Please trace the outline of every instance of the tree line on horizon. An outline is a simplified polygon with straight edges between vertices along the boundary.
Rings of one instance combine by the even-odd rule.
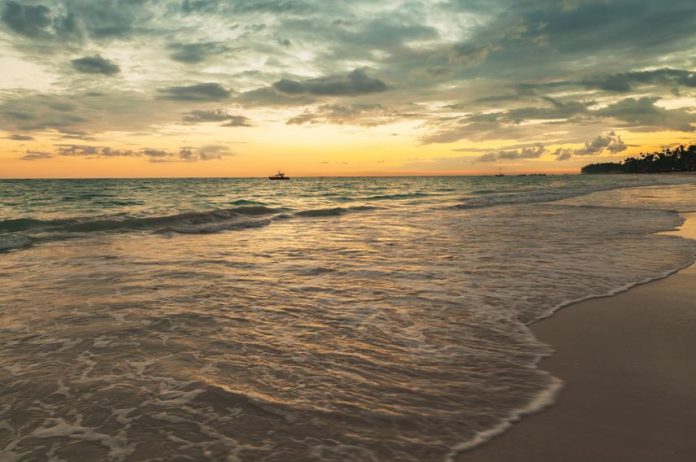
[[[642,153],[637,157],[630,157],[620,162],[607,162],[590,164],[582,167],[581,172],[585,174],[610,173],[654,173],[685,172],[696,171],[696,145],[691,145],[686,148],[682,145],[674,149],[666,148],[660,151],[651,153]]]

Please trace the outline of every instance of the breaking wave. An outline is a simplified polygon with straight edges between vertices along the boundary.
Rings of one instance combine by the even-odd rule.
[[[12,235],[2,236],[0,234],[0,252],[18,249],[30,246],[32,242],[31,238],[25,235],[21,234],[10,234]]]
[[[19,232],[41,233],[41,240],[59,239],[77,233],[141,231],[150,230],[161,233],[171,232],[185,234],[203,234],[267,226],[275,220],[297,217],[332,217],[354,212],[374,210],[378,207],[365,206],[322,208],[303,210],[287,214],[288,208],[274,208],[259,204],[255,201],[240,200],[234,202],[242,205],[231,208],[199,212],[188,212],[170,215],[143,217],[85,217],[64,219],[46,220],[23,218],[0,221],[0,234],[0,247],[0,251],[22,248],[31,245],[33,238]]]
[[[354,207],[338,207],[318,209],[306,210],[297,212],[293,215],[300,217],[318,217],[339,216],[347,213],[361,211],[366,211],[375,210],[379,207],[365,206],[356,206]]]

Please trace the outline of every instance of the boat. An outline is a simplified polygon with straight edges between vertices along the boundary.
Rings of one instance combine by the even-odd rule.
[[[291,179],[284,174],[284,173],[279,171],[274,175],[268,176],[269,180],[288,180]]]
[[[502,172],[502,168],[500,168],[499,174],[494,175],[497,177],[504,177],[504,174]]]

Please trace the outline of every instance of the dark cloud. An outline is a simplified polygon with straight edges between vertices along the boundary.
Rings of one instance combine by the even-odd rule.
[[[167,122],[172,123],[180,112],[180,103],[163,100],[153,102],[151,97],[140,92],[120,91],[115,90],[106,92],[77,92],[69,94],[57,94],[34,93],[25,91],[7,92],[0,101],[0,124],[5,130],[19,133],[49,130],[54,130],[72,137],[87,138],[98,132],[111,131],[131,131],[140,130],[153,125]],[[97,83],[102,84],[103,79],[99,79]]]
[[[33,113],[16,110],[5,110],[2,115],[8,119],[19,121],[23,121],[32,120],[36,118],[36,117]]]
[[[84,73],[91,74],[114,75],[120,73],[120,67],[115,63],[98,55],[94,55],[72,60],[71,63],[72,67],[79,72]]]
[[[223,110],[195,110],[184,114],[183,121],[187,123],[225,122],[227,122],[222,126],[237,127],[248,127],[252,126],[251,122],[247,117],[239,115],[232,115]]]
[[[396,51],[404,47],[411,42],[421,40],[437,40],[440,36],[439,32],[435,27],[425,25],[416,18],[405,15],[385,15],[381,17],[373,17],[369,20],[348,22],[339,20],[333,22],[332,31],[335,35],[339,46],[345,43],[362,51],[367,50],[383,50]]]
[[[406,118],[411,116],[411,114],[400,114],[394,111],[391,111],[379,104],[369,103],[356,103],[348,105],[333,104],[320,106],[313,111],[308,110],[288,120],[286,124],[294,125],[326,123],[337,124],[350,124],[364,126],[373,126],[391,123],[402,118]]]
[[[336,75],[311,79],[300,81],[283,79],[273,84],[273,88],[279,92],[288,95],[304,95],[329,96],[353,96],[386,91],[388,88],[384,82],[378,79],[369,77],[364,69],[356,69],[345,75]]]
[[[677,90],[679,86],[696,87],[696,73],[690,71],[666,68],[648,71],[635,71],[602,75],[598,75],[585,78],[582,82],[586,87],[599,89],[614,92],[630,92],[635,84],[657,84],[671,87]]]
[[[521,98],[510,95],[505,95],[500,99],[504,101],[525,102],[536,102],[536,106],[529,106],[491,112],[477,113],[455,118],[444,118],[440,120],[431,121],[430,125],[436,128],[424,136],[424,143],[448,143],[464,139],[474,140],[497,139],[510,139],[524,134],[525,130],[521,124],[527,121],[542,121],[546,123],[568,123],[580,118],[588,118],[590,102],[578,101],[563,101],[550,97],[529,97]],[[469,105],[461,104],[447,105],[447,109],[462,110],[466,109]],[[497,99],[484,98],[484,106]],[[481,104],[480,98],[471,106],[476,107]]]
[[[189,162],[196,161],[219,160],[225,157],[235,155],[235,153],[226,146],[222,145],[205,145],[199,148],[185,147],[180,148],[178,155],[178,159],[180,160]]]
[[[305,95],[295,96],[291,96],[277,92],[272,88],[261,88],[241,93],[235,100],[240,104],[246,106],[299,106],[310,104],[315,101],[315,98]]]
[[[586,113],[588,104],[583,102],[572,101],[564,103],[550,98],[543,98],[551,104],[551,107],[530,107],[514,109],[506,112],[498,118],[501,120],[505,120],[519,123],[528,120],[568,119],[576,115]]]
[[[8,137],[8,139],[9,139],[17,141],[29,141],[34,140],[34,137],[28,135],[18,134],[13,134]]]
[[[675,109],[671,110],[662,108],[654,104],[661,98],[657,97],[644,97],[640,98],[626,98],[606,108],[594,111],[595,115],[613,118],[623,122],[625,127],[632,127],[638,129],[662,130],[694,131],[693,123],[696,123],[696,114],[682,109]]]
[[[297,0],[246,0],[243,2],[234,2],[229,5],[235,13],[246,13],[263,12],[272,13],[300,13],[305,12],[311,9],[312,5],[308,2]]]
[[[66,44],[73,46],[84,43],[89,39],[99,41],[134,36],[138,30],[138,25],[148,23],[155,15],[148,0],[117,0],[105,1],[83,0],[58,0],[56,1],[46,1],[46,5],[39,4],[27,5],[13,1],[7,1],[2,12],[2,21],[12,31],[27,38],[40,42],[42,51],[61,51]],[[141,31],[146,32],[144,27]]]
[[[167,46],[171,51],[170,56],[172,60],[188,64],[195,64],[203,62],[211,56],[225,52],[228,48],[224,45],[218,42],[201,42],[197,43],[173,43]]]
[[[577,149],[559,148],[553,153],[559,161],[571,159],[574,156],[580,156],[599,155],[605,152],[613,154],[619,153],[628,149],[628,147],[623,141],[620,136],[613,131],[605,135],[601,135],[585,143],[584,147]]]
[[[492,162],[502,160],[533,159],[541,157],[546,151],[545,147],[542,144],[538,143],[534,145],[516,149],[496,151],[487,153],[481,156],[477,160],[480,162]]]
[[[289,13],[298,14],[306,12],[311,10],[313,5],[308,1],[292,0],[248,0],[237,2],[231,2],[227,0],[184,0],[181,4],[181,10],[186,14],[221,14],[226,16],[231,15],[240,15],[262,13],[289,14]]]
[[[243,116],[235,115],[230,115],[227,120],[227,122],[222,126],[231,127],[251,127],[252,125],[250,121],[247,117]]]
[[[559,161],[566,160],[570,159],[575,151],[572,149],[562,148],[558,148],[554,153],[554,154]]]
[[[201,13],[199,12],[211,13],[217,11],[219,4],[219,0],[184,0],[181,4],[181,8],[184,13]]]
[[[143,148],[135,150],[129,149],[116,149],[106,146],[67,144],[59,144],[55,146],[56,150],[55,154],[61,156],[94,158],[117,157],[137,157],[144,158],[152,162],[189,162],[200,161],[217,160],[236,154],[223,145],[206,145],[199,147],[182,147],[177,151],[155,148]],[[34,156],[31,160],[54,157],[52,153],[33,153],[40,154],[44,157]]]
[[[509,123],[499,120],[497,114],[480,114],[475,116],[459,119],[453,122],[448,120],[441,122],[435,122],[437,129],[428,133],[421,139],[424,144],[439,143],[450,143],[464,139],[475,141],[479,141],[495,139],[518,139],[525,136],[525,131],[516,123]]]
[[[50,108],[57,111],[68,112],[73,111],[77,108],[76,104],[70,102],[58,100],[52,100],[48,99],[45,104]]]
[[[5,4],[2,14],[2,20],[11,30],[19,34],[33,38],[48,35],[47,28],[51,25],[52,21],[49,9],[42,5],[23,5],[14,1],[10,1]]]
[[[35,151],[29,151],[29,150],[19,159],[27,161],[42,160],[53,158],[53,155],[49,153],[45,152]]]
[[[56,145],[57,150],[57,154],[63,156],[94,156],[100,154],[101,148],[97,146],[81,145]]]
[[[146,148],[141,151],[143,155],[144,155],[152,159],[170,158],[172,155],[169,151],[158,149]]]
[[[221,101],[227,99],[231,96],[231,92],[217,83],[201,83],[187,86],[175,86],[159,90],[162,98],[171,100],[182,101]]]
[[[489,54],[500,48],[500,46],[494,43],[478,44],[462,43],[453,46],[450,52],[450,62],[459,64],[470,65],[478,64],[486,60]]]
[[[573,152],[574,155],[592,155],[600,153],[606,149],[613,153],[620,152],[627,149],[627,147],[620,137],[612,131],[606,136],[598,136],[591,141],[586,143],[584,147]]]
[[[131,150],[117,149],[113,149],[110,147],[102,147],[99,152],[99,155],[103,157],[131,157],[139,155],[136,151]]]
[[[87,118],[80,115],[67,113],[60,111],[47,111],[29,112],[28,108],[24,110],[3,109],[2,105],[0,105],[0,119],[5,119],[9,126],[18,131],[30,131],[50,129],[63,130],[89,121]],[[39,107],[34,109],[41,109]]]

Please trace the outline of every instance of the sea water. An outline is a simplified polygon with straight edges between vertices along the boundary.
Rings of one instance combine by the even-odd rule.
[[[280,182],[250,179],[0,180],[0,461],[63,460],[153,461],[176,460],[283,461],[442,461],[501,432],[522,415],[550,404],[562,382],[536,366],[539,359],[553,350],[535,339],[527,326],[573,301],[614,293],[675,271],[694,261],[694,242],[656,233],[681,225],[677,211],[696,211],[696,180],[688,176],[597,176],[389,178],[303,178]]]

